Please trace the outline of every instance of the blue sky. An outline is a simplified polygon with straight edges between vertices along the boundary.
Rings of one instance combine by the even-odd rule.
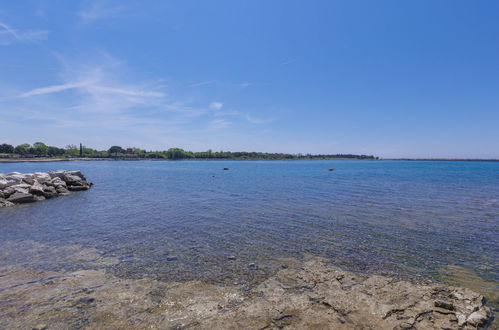
[[[86,1],[5,1],[0,4],[0,142],[16,144],[40,141],[59,146],[80,143],[105,150],[111,145],[144,147],[149,150],[177,147],[198,151],[210,149],[304,153],[364,153],[387,157],[499,157],[499,1],[423,1],[333,1],[256,0],[252,1]]]

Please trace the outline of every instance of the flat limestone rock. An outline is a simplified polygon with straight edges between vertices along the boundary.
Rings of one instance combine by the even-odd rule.
[[[7,288],[0,292],[0,301],[5,301],[0,308],[6,328],[31,328],[42,322],[51,328],[120,329],[148,328],[152,329],[476,329],[486,324],[492,317],[489,308],[485,306],[482,296],[470,290],[432,283],[415,283],[382,276],[365,276],[336,269],[317,259],[306,263],[301,267],[282,270],[249,292],[245,292],[236,286],[219,286],[198,281],[179,283],[165,283],[146,278],[136,280],[119,278],[108,273],[103,269],[83,270],[68,273],[60,272],[41,272],[19,267],[0,270],[0,287]]]

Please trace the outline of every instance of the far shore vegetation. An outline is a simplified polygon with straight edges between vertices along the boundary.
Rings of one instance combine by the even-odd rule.
[[[179,148],[172,148],[161,151],[149,151],[139,148],[125,148],[118,146],[112,146],[107,150],[97,150],[81,145],[68,145],[64,148],[49,146],[42,142],[36,142],[32,145],[28,144],[23,144],[15,146],[5,143],[0,145],[0,158],[16,159],[17,158],[52,158],[56,159],[73,158],[86,158],[133,159],[167,159],[172,160],[195,159],[246,160],[256,159],[259,160],[285,160],[308,159],[362,159],[371,160],[380,158],[370,155],[340,154],[297,154],[275,153],[214,151],[210,150],[201,152],[186,151]]]

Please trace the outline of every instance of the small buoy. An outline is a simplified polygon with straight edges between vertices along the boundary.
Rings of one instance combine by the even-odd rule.
[[[223,168],[223,170],[229,170],[229,168]]]
[[[328,171],[334,171],[334,169],[333,168],[329,168]]]

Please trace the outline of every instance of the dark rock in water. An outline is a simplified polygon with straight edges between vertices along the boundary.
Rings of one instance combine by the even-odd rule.
[[[37,201],[34,195],[27,193],[15,192],[17,193],[12,194],[8,199],[9,202],[14,203],[29,203]]]
[[[223,170],[229,170],[229,168],[223,168]]]
[[[329,168],[328,171],[334,171],[334,169],[333,168]]]
[[[63,171],[61,170],[47,173],[43,172],[30,173],[22,174],[18,172],[13,172],[6,175],[0,174],[0,208],[4,207],[11,206],[17,203],[29,203],[55,197],[61,195],[66,195],[73,191],[80,191],[89,189],[93,184],[88,182],[80,171]]]
[[[69,186],[68,189],[70,191],[82,191],[87,190],[91,187],[89,186],[84,186],[86,185],[78,186],[80,185],[77,185],[73,186]]]
[[[168,261],[174,261],[178,260],[178,257],[174,256],[170,256],[165,259]]]

